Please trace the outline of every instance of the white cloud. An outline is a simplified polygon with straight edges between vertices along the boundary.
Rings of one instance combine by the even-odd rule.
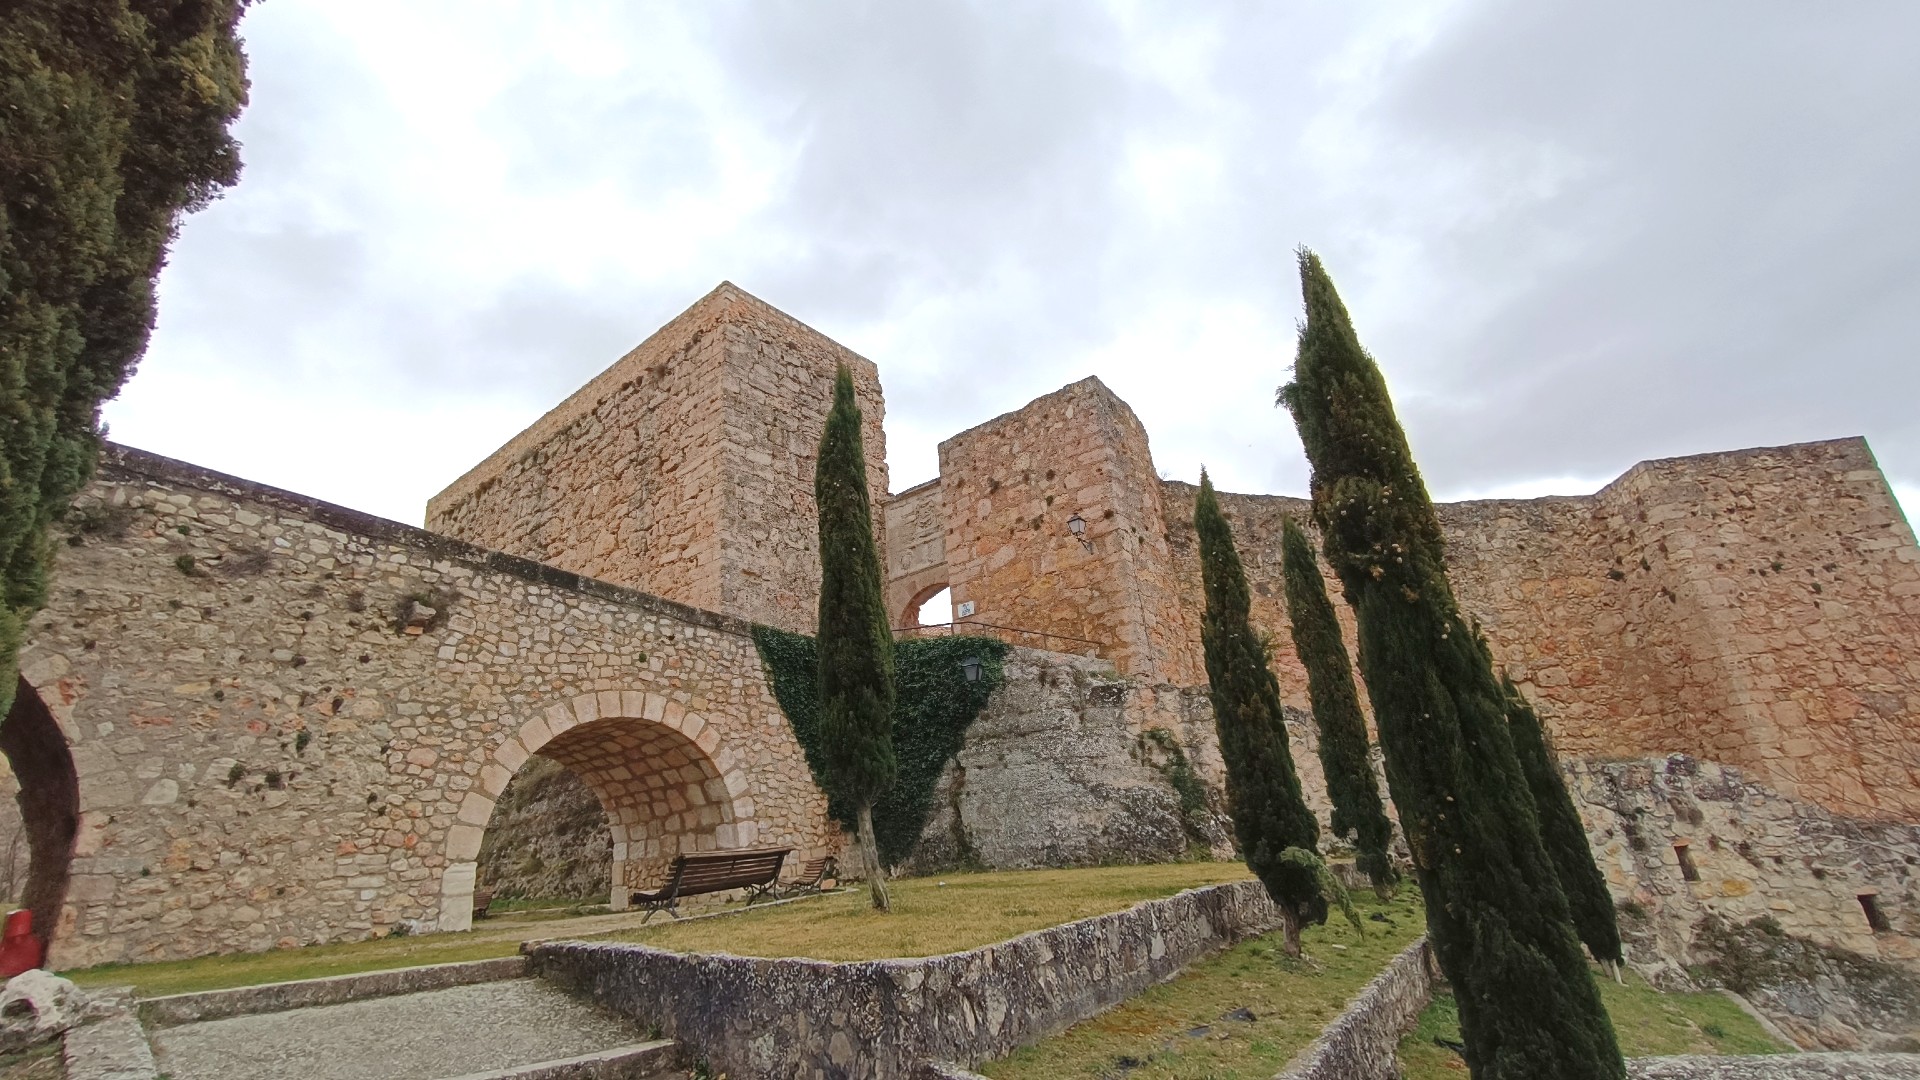
[[[238,190],[187,223],[162,283],[160,325],[142,370],[106,414],[121,440],[410,521],[438,489],[725,277],[877,360],[887,391],[891,470],[897,488],[933,475],[937,441],[1087,374],[1099,374],[1142,414],[1163,470],[1190,480],[1203,461],[1227,489],[1301,492],[1306,471],[1289,423],[1270,401],[1291,360],[1298,303],[1292,249],[1304,240],[1323,252],[1388,379],[1436,495],[1589,491],[1642,458],[1863,433],[1906,494],[1920,481],[1920,428],[1912,414],[1920,304],[1909,178],[1920,165],[1920,138],[1897,111],[1920,87],[1900,47],[1920,15],[1890,0],[1831,17],[1784,3],[1567,10],[1494,0],[1348,5],[1018,3],[500,4],[274,0],[246,18],[255,99],[240,124],[248,171]]]

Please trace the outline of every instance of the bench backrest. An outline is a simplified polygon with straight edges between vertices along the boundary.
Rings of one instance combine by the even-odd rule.
[[[791,853],[792,848],[778,848],[681,854],[670,865],[666,889],[681,897],[768,884],[777,879],[786,856]]]

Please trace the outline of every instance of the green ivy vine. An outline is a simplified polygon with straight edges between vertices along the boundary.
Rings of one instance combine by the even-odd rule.
[[[1009,647],[998,639],[965,636],[903,640],[895,643],[895,705],[892,737],[899,770],[894,785],[872,808],[876,838],[884,863],[897,866],[910,855],[931,812],[933,789],[947,762],[959,751],[966,731],[1003,679],[1002,661]],[[829,813],[851,832],[855,809],[842,801],[828,783],[818,733],[817,659],[814,638],[756,624],[752,633],[775,696],[800,744],[816,783],[829,795]],[[970,657],[978,657],[982,669],[977,682],[967,682],[961,664]]]

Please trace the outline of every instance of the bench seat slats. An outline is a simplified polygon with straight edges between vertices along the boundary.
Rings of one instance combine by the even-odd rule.
[[[664,910],[677,919],[677,901],[682,897],[740,889],[748,891],[748,903],[773,896],[781,868],[792,848],[772,848],[678,854],[669,866],[665,882],[655,891],[633,891],[629,903],[646,906],[648,912],[643,924],[657,911]]]

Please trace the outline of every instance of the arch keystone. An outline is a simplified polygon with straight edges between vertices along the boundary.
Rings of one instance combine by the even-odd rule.
[[[621,692],[621,715],[632,718],[641,718],[644,712],[645,704],[645,694],[638,691],[629,690]]]
[[[619,691],[612,690],[598,692],[597,697],[599,716],[604,719],[622,716],[621,705],[621,695]]]

